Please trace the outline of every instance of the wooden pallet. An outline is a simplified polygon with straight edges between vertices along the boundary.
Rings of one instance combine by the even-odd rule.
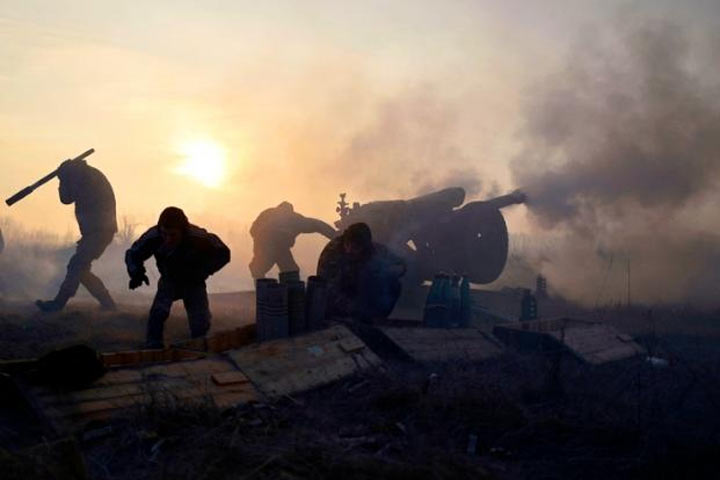
[[[139,367],[152,364],[176,362],[186,360],[195,360],[205,358],[209,354],[220,353],[252,344],[255,340],[255,323],[238,328],[216,333],[210,336],[179,342],[165,349],[135,350],[103,353],[99,355],[106,368]],[[12,368],[13,364],[7,367]]]
[[[92,420],[105,420],[126,410],[153,403],[168,406],[191,403],[214,405],[220,408],[225,408],[255,400],[259,397],[251,382],[227,358],[217,356],[201,360],[185,361],[139,368],[125,368],[112,370],[87,388],[70,391],[63,391],[45,386],[26,386],[25,391],[39,411],[60,431],[74,431],[80,429]]]
[[[327,384],[366,369],[380,365],[381,361],[364,343],[344,326],[335,326],[328,329],[286,339],[273,340],[227,353],[240,370],[247,375],[262,393],[272,398],[304,391]]]
[[[489,335],[473,328],[455,329],[421,328],[400,328],[388,327],[380,329],[383,334],[414,360],[420,362],[477,361],[500,355],[503,351],[503,346]]]
[[[565,318],[512,323],[496,325],[493,330],[493,334],[505,344],[521,350],[550,351],[564,350],[570,353],[578,359],[588,364],[597,365],[629,358],[645,354],[645,349],[630,337],[603,323]]]

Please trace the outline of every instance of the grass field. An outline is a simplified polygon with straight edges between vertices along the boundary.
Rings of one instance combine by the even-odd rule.
[[[90,478],[104,479],[365,478],[369,479],[540,478],[716,478],[720,450],[720,315],[686,308],[619,308],[583,312],[576,308],[572,313],[602,319],[635,336],[653,355],[667,359],[670,366],[659,368],[640,360],[592,368],[564,359],[510,352],[489,362],[434,365],[387,363],[383,369],[270,404],[257,404],[220,412],[211,404],[190,406],[161,399],[149,408],[139,409],[116,422],[107,436],[78,443]],[[94,305],[75,301],[63,314],[39,315],[26,302],[0,305],[0,357],[7,359],[40,355],[54,348],[82,342],[101,350],[131,348],[142,342],[149,297],[134,304],[123,303],[120,313],[97,313]],[[37,449],[31,452],[6,444],[0,458],[5,478],[60,478],[57,465],[70,460],[48,462]],[[220,330],[247,323],[252,317],[252,294],[213,295],[214,329]],[[184,339],[188,334],[183,312],[178,308],[167,324],[168,341]],[[556,304],[557,313],[570,312],[570,305]]]

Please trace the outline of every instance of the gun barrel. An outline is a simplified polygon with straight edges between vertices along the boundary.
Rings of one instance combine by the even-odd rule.
[[[519,190],[517,190],[508,194],[498,197],[482,202],[487,205],[500,209],[509,206],[517,204],[521,204],[526,202],[527,198],[526,194]]]
[[[32,193],[36,189],[53,179],[58,174],[58,168],[33,184],[21,190],[6,200],[6,205],[11,206]],[[70,160],[73,161],[83,160],[96,151],[92,148]]]

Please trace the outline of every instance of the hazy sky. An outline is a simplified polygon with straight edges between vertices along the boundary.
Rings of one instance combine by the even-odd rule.
[[[408,169],[409,158],[369,160],[366,171],[345,177],[343,159],[355,136],[372,129],[387,107],[403,111],[395,121],[421,127],[426,114],[450,131],[440,141],[462,150],[466,164],[446,167],[478,168],[489,181],[507,182],[505,164],[517,114],[517,98],[524,83],[561,52],[563,38],[593,16],[588,2],[565,1],[543,8],[527,2],[469,2],[250,2],[228,1],[70,2],[4,1],[0,2],[0,144],[3,172],[0,189],[6,196],[50,170],[62,159],[93,146],[98,152],[89,160],[107,174],[116,188],[120,215],[152,218],[165,204],[179,204],[194,213],[248,223],[260,208],[289,198],[302,210],[331,220],[337,193],[346,191],[357,200],[412,194],[419,169]],[[185,142],[213,142],[226,152],[228,175],[219,188],[208,188],[172,172],[184,160],[179,152]],[[3,213],[35,226],[48,222],[53,229],[74,229],[71,213],[57,203],[53,185]],[[407,134],[434,143],[433,131]],[[378,171],[384,166],[394,173],[392,180]],[[423,111],[422,104],[436,105],[428,112]],[[435,168],[446,159],[434,158]]]
[[[706,28],[717,27],[718,9],[714,1],[677,2],[665,1],[386,1],[145,1],[141,2],[0,0],[0,192],[4,198],[55,168],[61,160],[93,146],[97,152],[88,160],[107,174],[116,189],[119,214],[143,223],[151,222],[166,204],[184,207],[192,219],[218,232],[234,232],[241,238],[258,211],[287,199],[300,211],[332,222],[338,193],[347,192],[351,201],[413,196],[425,187],[439,187],[464,176],[479,197],[513,188],[507,164],[516,153],[523,100],[532,84],[560,64],[572,39],[592,32],[632,11],[645,10],[649,15],[690,18]],[[55,182],[8,210],[3,204],[0,214],[32,228],[47,228],[61,233],[76,231],[71,209],[58,204]],[[224,157],[225,173],[213,187],[200,183],[208,168],[187,167],[199,178],[180,174],[190,149],[198,162],[205,155]],[[510,214],[511,229],[523,229],[522,208]],[[236,257],[239,269],[250,259]]]

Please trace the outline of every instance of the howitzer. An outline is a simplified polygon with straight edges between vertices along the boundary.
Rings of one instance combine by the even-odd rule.
[[[6,205],[11,206],[32,193],[38,188],[51,180],[57,176],[60,169],[60,166],[56,169],[33,184],[21,190],[6,200]],[[73,159],[68,160],[69,162],[80,161],[84,159],[93,153],[95,149],[91,148]]]
[[[341,230],[354,223],[365,222],[371,229],[375,240],[386,245],[398,254],[404,257],[408,264],[409,281],[416,282],[431,280],[438,271],[466,275],[471,282],[481,284],[489,283],[497,279],[503,271],[508,255],[508,233],[506,224],[500,209],[508,206],[525,202],[526,198],[522,192],[518,191],[488,200],[471,202],[464,205],[465,189],[455,187],[406,200],[379,201],[356,206],[348,211],[335,225]]]

